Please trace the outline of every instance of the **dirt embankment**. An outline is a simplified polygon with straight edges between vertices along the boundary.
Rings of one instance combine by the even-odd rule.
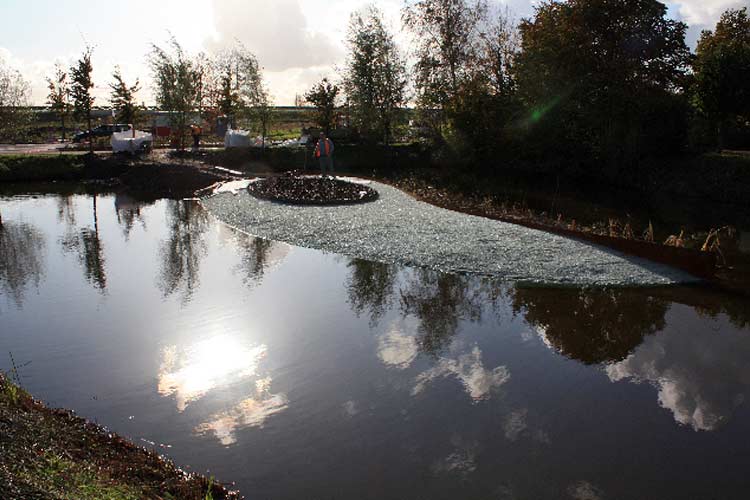
[[[154,452],[137,446],[125,439],[77,416],[66,410],[56,410],[46,407],[0,373],[0,498],[5,500],[64,499],[78,499],[82,500],[108,498],[137,499],[147,498],[202,499],[240,499],[239,494],[208,478],[194,473],[186,473]]]

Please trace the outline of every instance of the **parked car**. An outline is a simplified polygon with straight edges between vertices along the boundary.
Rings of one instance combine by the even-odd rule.
[[[77,143],[81,142],[90,138],[105,137],[110,137],[115,132],[130,131],[130,125],[126,124],[104,124],[95,127],[91,130],[79,132],[72,137],[72,142]]]

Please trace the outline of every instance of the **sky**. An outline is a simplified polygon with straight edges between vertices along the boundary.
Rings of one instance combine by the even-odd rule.
[[[296,94],[302,94],[323,76],[335,77],[346,61],[345,35],[350,13],[369,4],[375,4],[384,14],[385,20],[403,50],[407,52],[414,39],[400,28],[400,13],[405,0],[130,0],[126,2],[70,0],[0,0],[0,58],[20,71],[31,84],[33,104],[44,104],[46,93],[45,77],[53,75],[56,61],[67,67],[81,54],[87,43],[95,47],[93,57],[96,105],[106,105],[112,71],[118,64],[127,83],[139,78],[143,87],[136,98],[148,104],[153,102],[146,56],[152,44],[163,44],[172,34],[189,53],[211,52],[239,40],[258,58],[276,105],[292,105]],[[692,49],[702,29],[711,29],[726,8],[750,5],[750,0],[680,0],[668,3],[669,17],[686,22],[689,26],[687,40]],[[532,16],[535,0],[489,0],[502,8],[507,7],[516,19]]]

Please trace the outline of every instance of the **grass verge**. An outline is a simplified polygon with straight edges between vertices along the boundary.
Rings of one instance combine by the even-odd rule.
[[[81,178],[84,171],[85,162],[81,155],[43,155],[0,155],[0,182],[8,182],[50,180],[72,180]]]
[[[121,437],[64,410],[53,410],[45,406],[4,375],[0,373],[0,498],[5,500],[64,499],[92,500],[97,499],[232,499],[241,498],[237,492],[231,492],[211,479],[195,474],[186,473],[154,452],[137,446]]]

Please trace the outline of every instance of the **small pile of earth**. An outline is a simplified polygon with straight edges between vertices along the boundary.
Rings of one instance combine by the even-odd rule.
[[[334,178],[320,177],[306,177],[285,175],[258,180],[249,184],[248,191],[257,198],[292,204],[307,205],[333,205],[358,203],[372,201],[378,198],[378,192],[369,186]]]

